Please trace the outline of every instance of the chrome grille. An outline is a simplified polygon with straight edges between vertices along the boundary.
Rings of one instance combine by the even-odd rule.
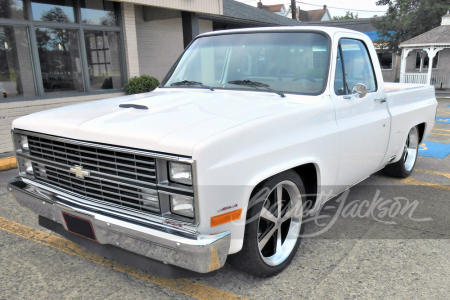
[[[140,213],[160,213],[160,206],[155,185],[156,181],[155,160],[154,158],[136,154],[110,150],[98,147],[81,145],[48,138],[39,137],[28,135],[28,141],[31,157],[39,158],[43,161],[33,161],[34,175],[36,179],[60,188],[89,198],[103,205]],[[90,176],[79,178],[71,172],[70,168],[77,165],[82,166],[86,170],[90,171]]]
[[[156,213],[160,212],[159,207],[151,207],[147,205],[143,205],[144,201],[142,195],[141,188],[130,185],[112,182],[110,181],[87,177],[83,179],[79,179],[72,173],[61,169],[38,163],[33,163],[33,167],[35,178],[66,190],[101,201],[103,204],[112,205],[122,208],[144,212],[149,212]]]
[[[155,183],[156,178],[155,165],[155,159],[150,157],[122,152],[103,149],[87,146],[72,144],[40,137],[28,136],[29,147],[31,156],[38,157],[58,163],[71,166],[80,165],[89,170],[98,172],[145,182]]]

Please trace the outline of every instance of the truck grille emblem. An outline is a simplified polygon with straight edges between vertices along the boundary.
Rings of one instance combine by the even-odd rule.
[[[83,178],[85,177],[89,177],[91,172],[83,170],[83,167],[81,166],[76,166],[72,168],[70,168],[70,172],[75,174],[77,178],[85,179]]]

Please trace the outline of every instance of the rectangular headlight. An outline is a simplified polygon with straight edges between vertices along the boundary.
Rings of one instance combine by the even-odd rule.
[[[170,197],[171,209],[172,213],[188,217],[190,218],[194,218],[194,199],[191,197],[182,196],[178,195],[171,195]]]
[[[192,170],[191,165],[187,164],[173,162],[169,162],[169,176],[171,181],[174,182],[188,185],[192,185]]]

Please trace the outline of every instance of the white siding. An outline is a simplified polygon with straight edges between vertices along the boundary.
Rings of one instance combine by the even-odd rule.
[[[320,20],[323,21],[330,21],[331,19],[329,14],[328,11],[324,14],[324,15],[322,19]]]
[[[95,100],[116,97],[124,95],[124,93],[115,93],[111,94],[89,95],[73,97],[59,98],[39,100],[19,101],[4,103],[0,103],[0,153],[8,152],[13,150],[10,131],[13,120],[25,115],[54,108],[78,103]]]
[[[200,34],[208,32],[213,31],[213,25],[212,21],[208,20],[204,20],[200,19],[199,22],[199,32]]]
[[[127,0],[123,1],[119,0],[121,2],[138,4],[178,10],[195,12],[213,14],[223,15],[223,0]]]
[[[136,17],[137,47],[139,56],[139,68],[140,74],[150,75],[155,77],[161,81],[181,54],[184,49],[183,42],[182,23],[181,18],[144,22],[143,6],[136,5],[135,9]]]

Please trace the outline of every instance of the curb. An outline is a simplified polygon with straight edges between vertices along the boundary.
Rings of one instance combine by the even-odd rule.
[[[0,158],[0,171],[2,171],[12,169],[17,167],[17,162],[16,157],[12,156],[13,157]]]

